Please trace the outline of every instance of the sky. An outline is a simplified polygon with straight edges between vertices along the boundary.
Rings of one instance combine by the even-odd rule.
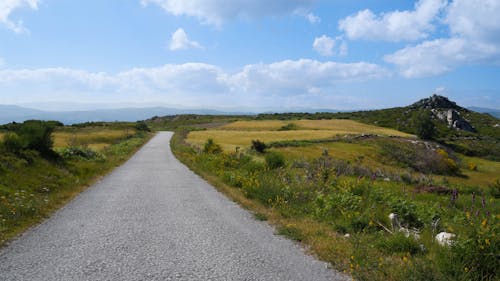
[[[166,106],[250,111],[308,109],[372,109],[407,105],[435,93],[447,96],[461,105],[500,109],[500,0],[368,0],[364,1],[334,0],[94,0],[77,1],[57,0],[0,0],[0,104],[13,104],[51,110],[63,110],[120,107]]]

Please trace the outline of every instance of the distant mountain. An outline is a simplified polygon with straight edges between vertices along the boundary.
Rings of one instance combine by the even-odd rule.
[[[0,105],[0,124],[4,124],[12,122],[21,122],[32,119],[43,120],[56,120],[66,124],[73,124],[78,123],[104,121],[108,122],[117,121],[126,121],[131,122],[148,119],[154,116],[159,116],[183,114],[218,115],[229,115],[230,113],[214,110],[192,109],[182,109],[158,107],[144,108],[98,109],[100,110],[79,111],[45,111],[10,105]]]
[[[495,109],[479,107],[470,107],[467,109],[481,113],[486,113],[491,115],[497,118],[500,118],[500,111],[499,109]]]

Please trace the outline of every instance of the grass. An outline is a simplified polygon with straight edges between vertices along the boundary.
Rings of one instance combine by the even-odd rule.
[[[0,247],[8,241],[28,228],[42,221],[98,179],[126,160],[143,144],[150,138],[152,134],[139,133],[131,135],[132,130],[123,130],[97,127],[69,128],[60,128],[55,137],[58,151],[68,145],[87,145],[89,149],[97,148],[104,157],[97,159],[85,159],[77,158],[53,160],[47,160],[32,152],[23,152],[22,156],[6,152],[0,152]]]
[[[53,135],[55,149],[75,145],[85,145],[91,148],[99,151],[119,140],[133,135],[137,132],[132,128],[120,129],[116,129],[104,127],[93,127],[77,128],[66,127],[58,129]]]
[[[220,127],[220,129],[227,130],[254,131],[276,131],[290,124],[294,124],[298,130],[322,130],[330,132],[334,135],[341,134],[371,134],[393,136],[399,136],[408,137],[412,135],[392,129],[384,128],[366,124],[351,120],[333,119],[331,120],[301,120],[287,121],[271,120],[249,121],[237,121]]]
[[[396,145],[412,143],[388,137],[367,138],[340,138],[326,142],[307,141],[273,146],[264,156],[245,150],[255,138],[267,143],[291,140],[316,140],[330,138],[337,132],[344,134],[358,134],[367,132],[350,122],[298,120],[290,121],[239,121],[214,129],[173,135],[172,148],[177,157],[231,198],[252,211],[259,220],[266,219],[277,228],[277,233],[300,242],[320,258],[332,264],[335,269],[350,273],[356,280],[498,280],[498,260],[490,259],[500,252],[497,235],[500,206],[498,199],[488,186],[499,178],[500,163],[454,153],[461,161],[461,176],[442,176],[420,174],[387,159],[382,153],[381,144],[390,142]],[[420,239],[416,241],[401,234],[391,234],[388,216],[392,212],[399,214],[403,225],[420,230]],[[442,230],[458,234],[456,246],[447,249],[435,244],[434,235]],[[285,167],[270,169],[262,160],[268,153],[278,153],[285,157]],[[227,152],[216,154],[204,153],[192,147],[201,147],[210,137]],[[418,181],[405,182],[400,176],[406,173]],[[431,187],[443,187],[444,193],[434,192]],[[374,126],[371,132],[388,132]],[[472,162],[477,170],[466,168]],[[294,130],[279,131],[285,126]],[[235,153],[235,147],[240,147],[239,153]],[[328,150],[328,156],[324,156],[324,150]],[[412,139],[414,136],[401,134]],[[343,236],[349,232],[349,239]]]

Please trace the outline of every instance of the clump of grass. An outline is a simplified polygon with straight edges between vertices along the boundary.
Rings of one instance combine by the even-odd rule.
[[[290,224],[286,224],[288,225],[285,225],[278,227],[277,232],[278,235],[281,235],[289,238],[295,241],[297,241],[299,242],[304,240],[304,236],[303,236],[301,231],[295,226]]]
[[[267,221],[268,219],[267,215],[266,215],[262,213],[254,213],[254,218],[255,218],[260,221]]]
[[[294,123],[289,123],[285,125],[278,129],[278,131],[284,131],[297,130],[300,128]]]

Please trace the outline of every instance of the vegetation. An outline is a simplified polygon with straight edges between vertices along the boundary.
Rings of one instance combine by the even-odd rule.
[[[499,163],[463,155],[440,143],[415,139],[409,135],[394,136],[379,134],[365,134],[339,126],[337,120],[295,120],[296,128],[292,131],[283,131],[282,127],[292,123],[288,120],[232,122],[217,128],[190,132],[177,132],[172,140],[172,147],[176,156],[235,200],[254,211],[258,219],[269,221],[277,226],[277,233],[305,244],[321,258],[329,262],[336,268],[349,273],[357,280],[498,280],[500,266],[498,258],[500,243],[497,233],[499,224],[498,179]],[[440,246],[433,237],[442,230],[458,234],[451,246]],[[209,137],[225,151],[214,155],[197,148]],[[324,122],[333,121],[337,131],[345,131],[343,135],[325,134],[333,129]],[[399,223],[395,226],[388,216],[391,212],[398,215]],[[266,150],[256,154],[255,143],[256,139]],[[373,125],[373,130],[381,130]]]
[[[0,246],[13,237],[29,227],[41,221],[88,186],[98,177],[109,171],[124,161],[141,145],[149,138],[149,134],[136,130],[134,123],[91,123],[67,127],[57,122],[28,121],[24,123],[13,123],[2,126],[3,130],[3,139],[0,143]]]

